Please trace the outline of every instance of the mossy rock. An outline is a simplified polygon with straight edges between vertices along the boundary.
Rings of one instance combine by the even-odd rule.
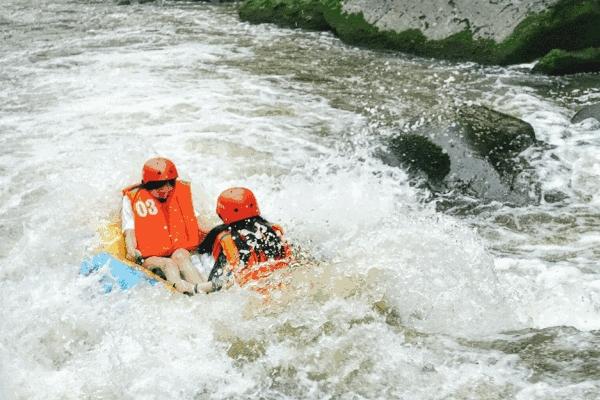
[[[411,172],[421,171],[433,182],[441,182],[450,171],[450,159],[448,155],[441,147],[432,142],[428,138],[415,134],[406,134],[391,139],[388,147],[395,160],[401,165],[407,167]]]
[[[474,39],[470,31],[459,32],[441,40],[428,40],[424,34],[418,29],[409,29],[399,32],[388,30],[381,30],[366,21],[362,13],[349,14],[342,11],[342,2],[338,0],[321,0],[323,7],[322,11],[333,32],[345,42],[361,46],[378,49],[391,49],[423,56],[439,57],[458,60],[471,59],[477,59],[487,62],[492,62],[492,51],[495,45],[494,41],[483,39]]]
[[[531,61],[544,55],[554,48],[573,50],[600,46],[600,0],[562,0],[543,13],[533,14],[520,23],[511,35],[499,45],[497,59],[499,64],[508,64]]]
[[[321,0],[324,5],[323,12],[327,21],[342,40],[375,48],[383,47],[408,52],[419,55],[458,60],[469,60],[485,63],[504,65],[531,61],[542,56],[555,47],[566,49],[577,49],[600,46],[600,0],[562,0],[544,12],[530,15],[518,25],[510,36],[500,43],[485,38],[475,38],[469,29],[454,34],[440,40],[429,40],[417,29],[408,29],[400,32],[380,30],[368,23],[362,14],[345,14],[342,9],[340,0]]]
[[[500,43],[490,39],[476,38],[469,28],[440,40],[430,40],[418,29],[410,28],[400,31],[382,30],[367,21],[362,13],[346,13],[342,8],[342,0],[246,0],[240,8],[240,18],[254,23],[271,22],[284,26],[323,30],[331,30],[343,40],[352,44],[379,49],[393,49],[418,55],[458,60],[468,60],[493,64],[507,64],[529,62],[544,55],[554,48],[573,50],[600,46],[600,0],[562,0],[543,12],[531,15],[524,19],[507,38]]]
[[[512,177],[519,168],[514,158],[536,142],[535,134],[532,126],[526,122],[514,117],[496,111],[484,106],[474,106],[460,109],[458,113],[459,117],[459,123],[465,134],[465,138],[472,148],[482,157],[488,160],[502,177]]]
[[[539,72],[551,75],[562,75],[589,72],[596,72],[600,71],[600,48],[590,48],[571,52],[558,49],[552,50],[537,63],[533,69],[534,72]]]
[[[253,0],[246,1],[239,7],[239,14],[241,19],[252,23],[263,23],[267,22],[286,27],[300,28],[312,30],[328,30],[329,26],[323,16],[321,2],[320,0]]]

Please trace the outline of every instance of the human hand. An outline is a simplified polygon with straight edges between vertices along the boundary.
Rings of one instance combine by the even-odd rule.
[[[235,278],[233,273],[231,272],[229,272],[226,276],[223,283],[223,287],[226,289],[227,289],[231,288],[234,284],[235,282]]]
[[[142,253],[136,248],[131,248],[127,247],[127,253],[126,257],[131,261],[138,263],[141,263],[142,257]]]

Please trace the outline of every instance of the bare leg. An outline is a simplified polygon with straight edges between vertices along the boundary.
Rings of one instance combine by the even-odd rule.
[[[175,289],[182,293],[185,292],[194,293],[194,285],[186,281],[181,279],[180,271],[178,266],[173,259],[163,257],[149,257],[143,262],[143,267],[150,269],[159,268],[163,271],[168,281],[174,284]]]
[[[206,282],[205,277],[192,265],[190,253],[185,249],[178,249],[172,254],[171,258],[177,265],[182,274],[184,279],[189,282],[195,284]]]

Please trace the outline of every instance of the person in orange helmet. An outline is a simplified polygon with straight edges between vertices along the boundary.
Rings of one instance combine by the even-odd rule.
[[[292,255],[290,247],[284,238],[282,227],[272,224],[260,216],[259,208],[255,197],[251,190],[240,187],[235,187],[223,191],[218,198],[216,212],[224,223],[212,229],[199,249],[201,253],[212,253],[215,262],[208,279],[211,286],[204,285],[203,290],[207,292],[220,290],[224,286],[232,283],[231,278],[238,284],[242,286],[251,281],[256,281],[269,275],[276,270],[286,267]]]
[[[198,293],[198,286],[207,281],[191,263],[190,251],[196,249],[207,234],[200,228],[192,202],[191,188],[189,183],[178,179],[178,172],[173,162],[165,158],[157,157],[149,160],[143,166],[141,183],[123,189],[122,228],[125,238],[127,258],[163,276],[180,292],[189,294]]]

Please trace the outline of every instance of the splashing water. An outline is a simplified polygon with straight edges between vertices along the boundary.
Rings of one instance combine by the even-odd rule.
[[[9,1],[1,5],[0,86],[0,300],[0,399],[259,398],[590,399],[599,391],[600,279],[597,266],[600,125],[590,120],[574,125],[568,119],[578,107],[599,100],[598,77],[549,78],[522,73],[523,66],[508,69],[432,61],[347,47],[330,35],[282,29],[269,25],[253,26],[238,22],[234,6],[171,2],[116,7],[113,2],[42,1]],[[174,159],[183,178],[193,182],[194,201],[208,225],[218,223],[213,211],[217,195],[228,186],[243,185],[254,189],[266,218],[281,223],[302,254],[298,264],[287,278],[288,288],[265,302],[248,291],[238,288],[208,296],[184,297],[147,287],[102,295],[96,278],[77,276],[79,262],[98,245],[97,228],[119,208],[119,189],[139,179],[140,165],[154,154]],[[465,217],[438,214],[424,191],[411,186],[403,171],[383,164],[373,155],[382,138],[405,126],[448,119],[446,110],[457,102],[482,101],[529,122],[550,149],[533,148],[526,155],[541,179],[542,192],[564,191],[565,201],[517,208],[493,204]]]

